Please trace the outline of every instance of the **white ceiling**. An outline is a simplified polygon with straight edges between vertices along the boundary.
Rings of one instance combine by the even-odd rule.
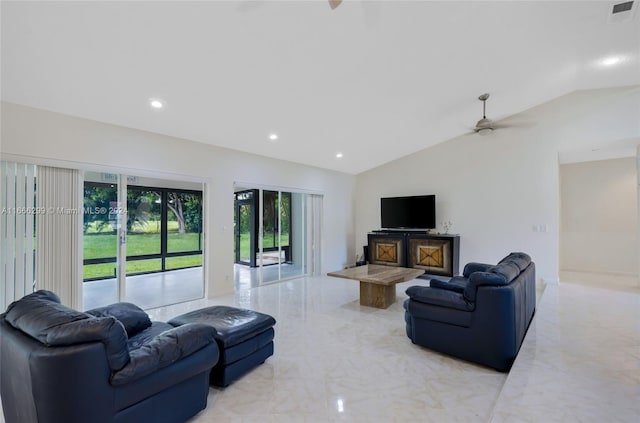
[[[95,2],[1,2],[2,100],[338,171],[356,174],[469,131],[481,116],[480,93],[491,92],[486,114],[497,121],[576,90],[640,84],[640,15],[637,2],[626,20],[611,18],[611,5],[624,1],[345,1],[333,11],[326,0],[303,1]],[[152,111],[147,102],[152,97],[164,99],[167,105],[163,111]],[[618,66],[604,67],[599,62],[612,54],[623,59]],[[272,131],[280,135],[276,143],[267,138]]]

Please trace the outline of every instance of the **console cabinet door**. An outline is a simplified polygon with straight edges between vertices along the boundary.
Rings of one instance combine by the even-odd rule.
[[[448,276],[454,276],[459,274],[459,236],[410,235],[407,236],[407,267],[424,269],[426,274]]]
[[[375,264],[400,267],[406,266],[405,253],[405,239],[404,235],[384,234],[379,235],[369,234],[368,237],[369,264]]]

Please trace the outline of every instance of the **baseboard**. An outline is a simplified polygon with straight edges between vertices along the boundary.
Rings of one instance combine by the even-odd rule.
[[[606,275],[611,276],[634,277],[636,278],[640,276],[636,273],[631,272],[609,271],[594,270],[584,269],[560,269],[560,272],[586,273],[591,274]]]

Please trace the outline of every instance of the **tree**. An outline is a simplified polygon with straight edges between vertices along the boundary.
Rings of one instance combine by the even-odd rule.
[[[127,192],[127,229],[130,233],[137,224],[139,230],[144,232],[148,231],[147,224],[151,221],[156,221],[160,220],[160,207],[159,203],[160,195],[158,191],[135,188],[129,188]]]
[[[202,211],[201,210],[201,196],[193,193],[175,192],[168,192],[168,202],[167,206],[174,214],[178,223],[178,232],[182,234],[188,230],[191,232],[201,232]]]
[[[115,188],[106,184],[97,184],[86,183],[84,189],[84,205],[85,209],[83,223],[84,234],[87,232],[92,223],[95,223],[94,227],[97,232],[102,232],[105,227],[110,224],[108,212],[113,203],[117,202],[117,192]]]

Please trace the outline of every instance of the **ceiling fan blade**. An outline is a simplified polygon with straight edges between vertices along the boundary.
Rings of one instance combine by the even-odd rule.
[[[536,126],[537,123],[535,121],[528,119],[522,119],[517,117],[509,116],[511,117],[504,118],[494,122],[494,128],[530,128]]]
[[[342,2],[342,0],[328,0],[331,8],[332,10],[338,7]]]

